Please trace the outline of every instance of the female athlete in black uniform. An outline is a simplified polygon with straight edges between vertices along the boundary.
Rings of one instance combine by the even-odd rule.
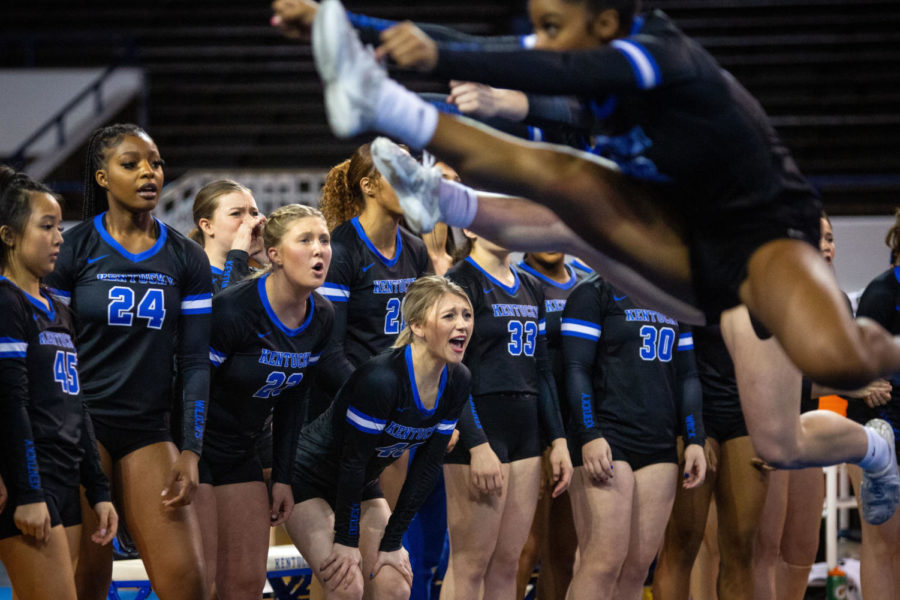
[[[575,599],[597,597],[636,598],[660,546],[680,478],[689,489],[702,484],[706,470],[701,392],[695,366],[692,333],[664,314],[643,307],[595,274],[572,291],[563,313],[562,336],[569,406],[580,452],[575,455],[576,472],[571,489],[580,557],[567,597]],[[677,434],[681,433],[685,446],[684,479],[678,477]]]
[[[508,247],[528,251],[538,244],[581,256],[622,289],[685,321],[722,320],[722,332],[736,365],[744,415],[761,457],[776,466],[793,468],[854,461],[864,469],[863,516],[875,524],[889,519],[900,500],[891,429],[879,421],[865,428],[822,410],[798,416],[800,375],[790,361],[816,381],[839,388],[859,388],[881,374],[900,370],[900,342],[870,320],[854,322],[846,314],[842,295],[816,249],[820,203],[783,146],[759,104],[696,43],[688,38],[660,11],[638,17],[633,0],[531,0],[530,9],[539,48],[562,51],[483,52],[431,45],[433,52],[418,64],[448,78],[463,78],[522,91],[587,95],[610,110],[593,156],[551,146],[536,146],[492,134],[489,130],[446,115],[387,78],[371,54],[364,52],[338,0],[322,2],[313,25],[313,49],[324,84],[329,123],[339,137],[371,129],[383,131],[417,148],[426,147],[475,182],[537,201],[483,195],[439,178],[437,171],[424,169],[389,144],[376,142],[375,158],[399,194],[408,222],[426,229],[437,220],[474,229]],[[776,341],[756,337],[748,309]]]
[[[89,534],[94,543],[106,545],[115,537],[118,518],[110,499],[108,481],[101,469],[91,422],[81,398],[72,317],[67,308],[53,299],[41,285],[41,279],[53,270],[62,243],[60,206],[46,187],[4,166],[0,170],[0,310],[4,316],[0,324],[0,425],[4,447],[0,455],[0,474],[9,484],[9,501],[5,508],[6,489],[0,497],[0,560],[5,566],[17,597],[24,600],[49,597],[75,600],[74,571],[82,529],[79,483],[83,485],[99,526]]]
[[[549,483],[545,478],[541,483],[541,490],[530,533],[521,557],[517,579],[517,597],[524,597],[527,585],[536,565],[541,564],[535,591],[537,597],[547,600],[564,597],[572,577],[577,545],[569,490],[554,498],[548,491]],[[559,398],[565,398],[565,383],[562,353],[561,321],[567,298],[584,275],[566,262],[563,253],[547,252],[529,252],[517,266],[521,270],[527,272],[540,282],[544,296],[548,353]],[[548,452],[545,450],[542,460],[545,473],[549,471]],[[561,403],[564,424],[568,424],[566,405]],[[575,448],[570,442],[569,447],[571,451]]]
[[[248,277],[251,272],[249,260],[263,252],[262,228],[266,221],[265,216],[260,214],[250,190],[237,182],[229,180],[217,180],[205,185],[198,191],[193,204],[193,218],[195,227],[188,236],[203,247],[210,262],[214,292],[221,290]]]
[[[476,598],[483,586],[484,598],[512,598],[515,592],[519,558],[534,517],[541,477],[542,427],[552,446],[550,460],[554,477],[552,493],[557,497],[568,485],[572,470],[548,356],[545,335],[545,306],[540,284],[531,276],[511,268],[508,251],[466,231],[469,241],[468,256],[451,268],[447,275],[465,290],[474,306],[475,332],[465,361],[472,372],[473,413],[479,418],[461,423],[459,444],[446,456],[444,469],[450,534],[450,561],[441,592],[443,598]]]
[[[199,468],[201,485],[197,496],[207,567],[207,578],[214,580],[219,598],[249,598],[261,595],[265,581],[269,527],[284,523],[293,509],[290,474],[308,381],[314,366],[318,364],[330,333],[333,316],[332,304],[313,291],[324,282],[331,256],[328,231],[320,211],[296,204],[276,209],[266,224],[263,235],[271,269],[260,277],[232,285],[213,299],[214,327],[209,352],[213,369],[209,416]],[[266,434],[273,416],[275,456],[272,478],[271,504],[264,478],[256,439]]]
[[[197,463],[201,449],[209,388],[209,345],[212,292],[208,259],[198,245],[151,216],[163,186],[163,162],[155,144],[146,132],[134,125],[115,125],[96,130],[89,141],[85,172],[84,222],[67,231],[54,272],[45,279],[54,294],[69,304],[78,319],[78,345],[83,394],[94,425],[104,470],[111,479],[125,521],[147,568],[153,588],[161,598],[205,598],[199,527],[194,509],[189,506],[198,483]],[[84,544],[77,574],[79,597],[99,600],[106,597],[111,575],[111,549],[87,552]],[[178,360],[181,390],[183,446],[180,452],[173,442],[169,422],[172,400],[173,356]]]
[[[392,350],[376,356],[354,371],[327,410],[301,432],[293,475],[293,492],[296,505],[286,527],[295,543],[326,587],[328,598],[361,598],[365,589],[379,598],[408,598],[412,574],[400,540],[408,524],[435,482],[447,444],[469,396],[470,378],[468,370],[460,364],[472,332],[473,315],[470,301],[459,287],[438,276],[427,276],[410,285],[400,314],[406,323]],[[381,494],[377,479],[384,467],[412,448],[417,448],[393,514]]]

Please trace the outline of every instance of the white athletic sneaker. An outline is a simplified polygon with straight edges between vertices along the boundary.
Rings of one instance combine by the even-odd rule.
[[[900,476],[896,457],[894,436],[891,424],[881,419],[872,419],[866,423],[865,427],[873,431],[882,437],[889,443],[891,460],[889,465],[879,473],[864,471],[860,489],[860,496],[861,514],[865,521],[873,525],[879,525],[890,519],[900,502]]]
[[[442,217],[439,206],[439,193],[442,176],[440,168],[436,166],[425,167],[419,163],[405,150],[385,137],[378,137],[371,144],[371,156],[377,169],[388,181],[396,193],[407,223],[417,232],[426,233],[432,231],[435,225]]]
[[[334,134],[340,138],[347,138],[371,129],[374,123],[375,109],[380,86],[387,76],[382,66],[376,61],[372,52],[363,46],[347,18],[345,9],[339,0],[325,0],[320,4],[312,29],[312,47],[316,66],[325,88],[325,100],[328,122]]]

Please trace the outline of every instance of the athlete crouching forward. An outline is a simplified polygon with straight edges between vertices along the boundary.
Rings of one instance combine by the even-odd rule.
[[[209,416],[199,468],[200,484],[197,497],[207,571],[207,581],[216,585],[218,599],[260,597],[265,581],[269,526],[284,523],[293,508],[290,473],[308,381],[329,338],[333,317],[332,304],[313,290],[323,283],[331,258],[330,238],[323,215],[314,208],[293,204],[275,210],[264,227],[263,240],[271,267],[260,277],[233,284],[213,299],[214,326],[210,344],[210,358],[213,368]],[[270,419],[274,430],[274,460],[271,501],[264,481],[259,442],[268,433]]]
[[[0,455],[0,558],[5,565],[18,599],[53,598],[70,600],[76,597],[74,577],[81,527],[79,483],[83,484],[99,525],[88,533],[94,543],[108,544],[116,533],[117,516],[110,499],[109,484],[101,469],[91,423],[80,394],[72,314],[41,286],[41,279],[53,269],[62,243],[60,207],[47,188],[4,166],[0,172],[0,310],[4,317],[0,322],[0,438],[5,443]],[[9,484],[9,502],[4,511],[3,479]]]
[[[292,479],[295,508],[287,524],[288,533],[326,589],[326,598],[361,598],[364,590],[380,598],[409,598],[412,575],[408,557],[400,540],[414,514],[430,491],[440,471],[443,455],[469,395],[470,374],[461,362],[473,329],[473,309],[463,289],[439,276],[425,276],[409,286],[400,311],[406,324],[391,350],[374,357],[355,370],[327,410],[301,432]],[[391,514],[377,481],[380,472],[408,449],[416,450],[396,506]]]

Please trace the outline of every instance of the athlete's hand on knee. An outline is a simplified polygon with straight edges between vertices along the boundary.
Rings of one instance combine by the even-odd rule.
[[[91,536],[91,540],[95,543],[101,545],[106,545],[111,542],[117,533],[118,523],[118,516],[116,511],[112,502],[104,501],[94,505],[93,509],[98,519],[98,526],[95,532]]]
[[[528,114],[528,100],[526,95],[520,91],[495,88],[479,83],[450,80],[451,91],[447,98],[447,102],[456,105],[462,113],[483,118],[501,117],[513,121],[521,121]]]
[[[707,466],[704,447],[698,444],[690,444],[685,448],[684,455],[685,462],[684,471],[684,478],[683,487],[687,489],[694,488],[702,484],[705,479]]]
[[[369,576],[370,579],[374,579],[378,574],[382,567],[391,567],[397,570],[404,578],[411,587],[412,585],[413,575],[408,553],[406,549],[401,547],[399,550],[387,552],[379,550],[376,562]]]
[[[472,484],[481,494],[493,494],[500,495],[502,491],[503,479],[501,467],[501,462],[488,443],[484,443],[470,449],[470,467]]]
[[[386,30],[380,35],[382,44],[375,50],[375,58],[380,60],[388,55],[399,67],[429,71],[433,70],[437,64],[438,56],[437,44],[423,31],[410,21],[405,21]]]
[[[0,513],[5,509],[6,503],[8,499],[8,492],[3,480],[0,476]]]
[[[598,438],[583,445],[582,450],[582,459],[585,470],[594,483],[605,483],[614,476],[611,449],[605,438]]]
[[[291,487],[290,485],[277,482],[273,483],[271,495],[272,499],[271,522],[271,526],[275,527],[286,522],[290,516],[294,506],[294,500]]]
[[[23,535],[30,537],[42,544],[49,542],[51,526],[51,518],[45,501],[19,505],[15,510],[13,517],[16,527],[22,531]]]
[[[568,448],[566,438],[558,438],[552,442],[551,451],[549,455],[549,460],[552,471],[552,477],[549,484],[553,485],[552,497],[556,498],[566,490],[570,483],[574,470]]]
[[[181,452],[178,458],[172,467],[165,486],[162,492],[163,505],[167,507],[176,507],[189,505],[198,486],[199,477],[197,463],[200,457],[192,451],[186,450]]]
[[[355,573],[360,570],[361,554],[358,548],[345,546],[334,542],[331,553],[323,562],[319,571],[323,581],[333,592],[343,585],[346,589],[352,584]]]
[[[278,28],[286,36],[292,38],[308,37],[313,22],[318,10],[318,4],[309,0],[275,0],[271,5],[273,15],[270,20],[271,25]]]

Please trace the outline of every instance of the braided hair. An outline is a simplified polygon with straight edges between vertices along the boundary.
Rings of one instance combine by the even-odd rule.
[[[86,154],[84,170],[84,196],[82,214],[82,219],[86,220],[108,209],[107,191],[96,182],[95,173],[106,166],[106,153],[108,149],[120,143],[125,136],[149,136],[142,128],[134,124],[114,124],[95,130],[89,140]]]

